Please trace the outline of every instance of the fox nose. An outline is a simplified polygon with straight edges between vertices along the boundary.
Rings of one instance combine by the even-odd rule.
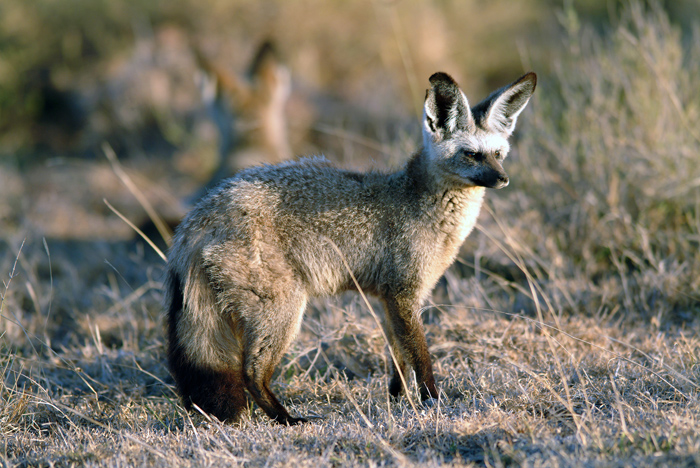
[[[494,188],[498,189],[506,187],[509,183],[509,179],[507,175],[506,174],[502,174],[498,176],[497,182],[494,187]]]

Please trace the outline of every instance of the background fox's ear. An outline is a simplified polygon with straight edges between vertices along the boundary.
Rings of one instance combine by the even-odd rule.
[[[437,72],[430,77],[431,88],[427,91],[424,106],[424,134],[429,134],[434,142],[441,140],[458,129],[465,130],[473,129],[474,122],[468,102],[466,97],[452,77],[443,72]]]
[[[261,44],[252,62],[248,71],[248,75],[251,82],[261,97],[268,98],[276,92],[282,92],[284,96],[288,96],[291,91],[291,80],[290,73],[287,67],[281,59],[275,45],[272,41],[268,40]]]
[[[520,78],[513,83],[496,91],[475,107],[475,113],[483,114],[482,125],[494,131],[510,136],[514,130],[517,118],[527,104],[535,89],[537,81],[536,73],[530,72]]]

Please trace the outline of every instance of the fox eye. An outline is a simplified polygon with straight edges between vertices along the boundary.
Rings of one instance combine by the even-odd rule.
[[[496,150],[495,153],[494,152],[496,158],[500,159],[501,157],[501,152],[500,150]]]
[[[462,150],[463,155],[469,158],[475,158],[477,154],[476,152],[468,150]]]

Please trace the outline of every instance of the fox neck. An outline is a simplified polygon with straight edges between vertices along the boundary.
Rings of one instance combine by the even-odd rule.
[[[448,240],[457,244],[456,249],[472,230],[476,223],[483,201],[485,193],[485,187],[457,183],[453,178],[442,177],[437,169],[432,164],[425,150],[421,150],[409,160],[406,169],[406,173],[413,191],[421,201],[424,213],[436,229],[447,235]]]

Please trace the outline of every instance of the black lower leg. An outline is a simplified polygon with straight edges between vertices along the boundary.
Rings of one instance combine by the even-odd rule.
[[[303,418],[297,418],[291,417],[285,407],[279,401],[272,391],[269,388],[269,379],[256,380],[254,377],[244,374],[245,385],[251,395],[255,401],[266,414],[273,420],[281,424],[293,425],[307,421]]]
[[[392,378],[389,385],[389,392],[392,398],[398,398],[404,389],[408,384],[408,380],[407,367],[403,361],[399,359],[399,363],[398,367],[395,362],[392,369],[394,369]]]

